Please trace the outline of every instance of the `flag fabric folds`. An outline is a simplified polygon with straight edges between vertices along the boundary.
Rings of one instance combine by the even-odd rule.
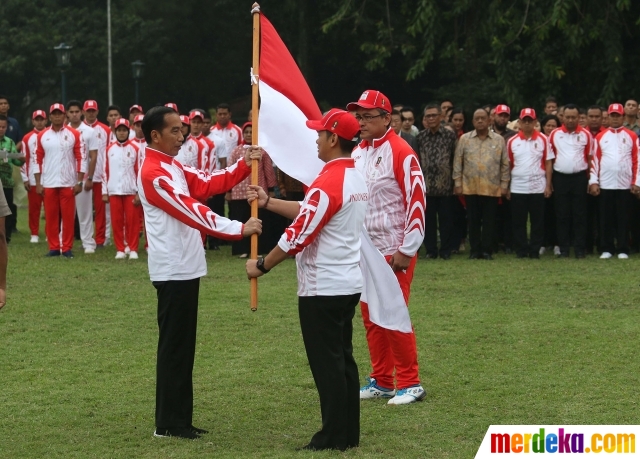
[[[307,119],[320,119],[322,115],[313,95],[296,63],[271,23],[261,13],[260,18],[260,63],[259,80],[260,104],[258,130],[259,143],[283,172],[308,186],[316,177],[325,164],[317,157],[316,132],[307,128],[306,123]],[[409,333],[413,333],[410,318],[401,289],[392,270],[381,253],[376,249],[363,227],[362,235],[361,266],[365,286],[363,290],[362,300],[368,302],[371,321],[384,328]]]

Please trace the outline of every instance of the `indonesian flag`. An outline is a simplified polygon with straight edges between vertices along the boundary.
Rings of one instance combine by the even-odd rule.
[[[306,185],[310,185],[325,165],[317,156],[317,133],[305,126],[308,119],[321,119],[322,115],[313,95],[295,61],[273,26],[264,15],[260,13],[260,68],[259,77],[260,107],[258,121],[258,133],[259,143],[283,172]],[[383,256],[375,247],[363,226],[361,237],[361,266],[364,283],[362,299],[368,303],[371,321],[382,327],[407,333],[413,333],[407,306],[395,275]]]

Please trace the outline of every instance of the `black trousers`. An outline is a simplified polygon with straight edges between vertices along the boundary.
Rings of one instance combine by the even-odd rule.
[[[608,190],[602,189],[599,196],[600,214],[600,249],[604,252],[629,254],[628,234],[629,212],[632,196],[629,190]],[[614,236],[617,244],[617,250],[614,242]]]
[[[639,199],[632,195],[629,205],[630,205],[629,212],[629,231],[631,238],[632,243],[632,247],[636,252],[640,252],[640,199]]]
[[[554,171],[553,174],[553,184],[555,200],[558,244],[562,253],[568,254],[571,246],[571,235],[573,229],[573,244],[576,254],[585,253],[587,218],[587,196],[588,178],[586,172],[581,172],[574,174],[564,174]]]
[[[599,247],[600,241],[600,234],[599,228],[600,224],[599,211],[599,196],[593,196],[588,193],[586,197],[587,201],[587,215],[586,234],[585,245],[587,253],[593,253],[594,246]]]
[[[467,237],[468,224],[467,221],[467,210],[460,201],[459,197],[455,196],[453,200],[453,233],[451,242],[452,244],[452,250],[457,251],[460,245]]]
[[[494,240],[494,230],[499,197],[495,197],[475,195],[465,195],[467,207],[467,214],[469,225],[469,241],[471,254],[492,253]]]
[[[156,408],[155,418],[156,427],[163,428],[188,427],[192,425],[193,405],[193,392],[192,375],[195,353],[199,288],[200,278],[192,279],[193,280],[152,282],[157,291],[158,305],[158,319],[159,335],[157,355]]]
[[[458,198],[453,196],[426,196],[426,203],[425,228],[425,245],[428,255],[437,256],[450,255],[453,248],[452,238],[453,232],[453,200]],[[438,232],[438,227],[440,231],[440,251],[438,252],[437,240]],[[455,249],[459,248],[456,245]]]
[[[520,256],[538,256],[541,247],[543,243],[544,233],[544,209],[545,201],[544,194],[523,194],[511,193],[511,199],[513,238],[515,246],[516,254]],[[530,242],[527,237],[527,222],[530,218]]]
[[[556,221],[555,204],[555,200],[554,196],[548,197],[550,198],[545,198],[544,219],[544,241],[543,243],[545,247],[553,247],[557,245],[557,234]]]
[[[513,235],[512,212],[512,208],[511,201],[503,198],[498,205],[496,214],[495,241],[494,247],[498,248],[499,244],[503,244],[505,251],[508,249],[512,249],[514,244]]]
[[[342,450],[359,445],[360,421],[359,378],[357,365],[353,357],[352,335],[353,329],[352,320],[361,294],[355,295],[299,297],[299,317],[305,347],[311,371],[319,394],[322,420],[322,429],[313,436],[310,444],[317,448],[333,448]]]
[[[221,216],[225,216],[225,193],[220,194],[212,196],[207,201],[207,206],[217,214]],[[227,244],[228,242],[224,240],[207,235],[207,239],[209,248],[211,249],[218,246]]]
[[[13,202],[13,188],[3,188],[3,189],[7,203],[12,214],[5,218],[5,228],[6,242],[9,243],[11,239],[12,230],[16,228],[17,216],[17,206]]]

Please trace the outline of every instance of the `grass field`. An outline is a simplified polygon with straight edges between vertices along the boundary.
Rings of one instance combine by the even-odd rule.
[[[195,425],[212,430],[199,441],[153,438],[156,328],[154,290],[149,281],[144,252],[139,261],[115,261],[113,247],[86,257],[76,241],[76,259],[45,259],[46,244],[29,244],[25,209],[20,210],[19,233],[11,240],[7,306],[0,313],[0,458],[272,458],[307,457],[404,458],[473,458],[489,424],[639,424],[640,350],[640,255],[627,260],[565,259],[518,260],[503,255],[490,262],[458,256],[449,261],[420,261],[415,274],[410,309],[417,336],[422,381],[429,394],[425,402],[403,407],[388,407],[384,401],[362,402],[360,448],[343,453],[296,452],[294,448],[305,445],[320,425],[319,404],[303,347],[297,317],[295,264],[291,259],[260,280],[260,307],[256,313],[250,312],[244,262],[230,256],[229,249],[207,254],[209,274],[202,282],[195,372]],[[361,316],[356,314],[354,344],[362,381],[370,369]]]

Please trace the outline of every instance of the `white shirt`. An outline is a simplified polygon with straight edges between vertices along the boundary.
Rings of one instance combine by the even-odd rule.
[[[234,148],[242,143],[242,133],[241,128],[231,122],[229,122],[224,128],[218,124],[211,127],[209,138],[213,141],[217,148],[218,168],[220,168],[219,159],[226,159],[230,155]]]
[[[600,188],[610,190],[624,189],[629,190],[633,185],[640,186],[638,175],[638,136],[632,131],[625,127],[615,128],[610,128],[600,133],[596,138],[596,152],[593,158],[590,174],[589,184],[599,184]]]
[[[564,125],[551,132],[549,139],[550,147],[555,157],[553,170],[565,174],[574,174],[588,169],[589,165],[589,159],[592,155],[594,150],[594,144],[593,139],[589,131],[579,126],[573,132],[569,132]]]
[[[102,183],[105,169],[106,152],[111,134],[109,127],[97,120],[95,123],[89,126],[94,128],[98,146],[97,151],[97,159],[93,179],[93,183]]]
[[[95,132],[95,129],[85,123],[81,122],[79,126],[75,129],[79,131],[81,135],[83,142],[83,146],[84,150],[83,155],[85,158],[85,171],[89,170],[90,157],[89,152],[94,150],[97,152],[99,145],[98,139]],[[95,168],[94,171],[95,174]]]
[[[528,140],[520,130],[517,135],[511,137],[507,143],[507,152],[509,157],[511,169],[511,173],[510,192],[518,194],[539,194],[544,193],[546,186],[546,161],[554,158],[553,153],[550,152],[548,138],[543,134],[534,130],[532,137]]]
[[[51,127],[40,132],[37,137],[36,157],[37,163],[35,173],[41,173],[41,183],[44,188],[72,187],[76,185],[78,172],[86,172],[86,162],[83,157],[82,141],[80,132],[68,126],[64,126],[58,131],[54,131]]]
[[[34,173],[37,169],[36,151],[37,145],[37,136],[40,131],[34,129],[23,137],[22,141],[23,143],[23,151],[25,155],[25,162],[20,169],[21,175],[23,182],[27,182],[32,186],[36,185]]]

